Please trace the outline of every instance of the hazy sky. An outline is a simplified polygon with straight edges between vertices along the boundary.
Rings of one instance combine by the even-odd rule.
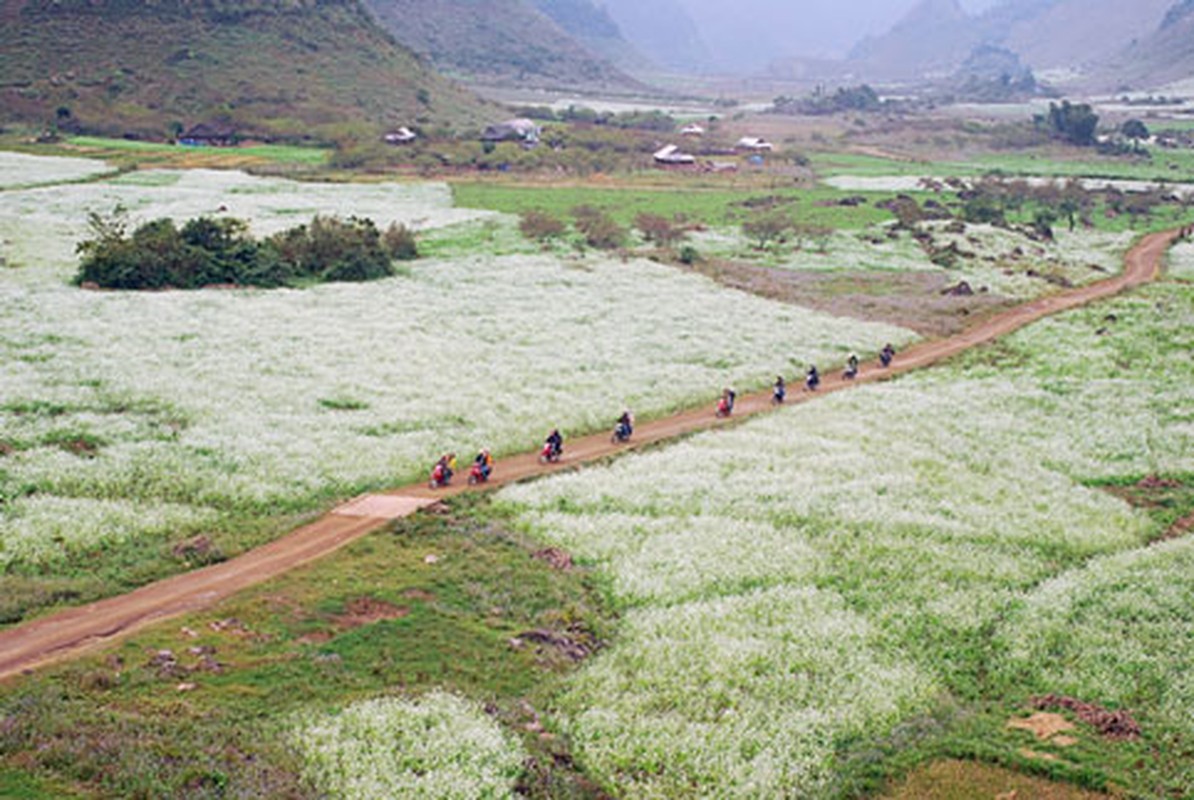
[[[798,55],[814,57],[835,57],[844,55],[864,35],[882,33],[921,0],[732,0],[679,0],[695,21],[716,58],[734,60],[734,66],[760,68],[774,58],[786,55]],[[995,4],[999,0],[959,0],[962,6],[973,13]]]

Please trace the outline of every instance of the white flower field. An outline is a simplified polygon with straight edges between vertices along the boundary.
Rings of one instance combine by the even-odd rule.
[[[59,157],[50,158],[5,151],[0,151],[0,189],[9,189],[19,187],[29,187],[62,182],[70,182],[92,177],[113,171],[111,167],[104,162],[92,159]]]
[[[578,675],[559,710],[587,768],[631,797],[831,796],[839,748],[856,737],[881,738],[903,717],[929,712],[939,694],[974,692],[977,675],[992,661],[1010,676],[1028,672],[1032,680],[1007,684],[1007,692],[1067,692],[1111,707],[1124,702],[1192,736],[1190,681],[1165,681],[1194,669],[1188,542],[1140,551],[1156,531],[1146,516],[1085,482],[1142,475],[1194,473],[1194,292],[1169,287],[1034,325],[987,353],[975,353],[954,366],[860,389],[602,467],[502,490],[537,534],[610,575],[612,602],[626,611],[617,641]],[[1149,682],[1133,695],[1124,678]],[[1114,314],[1113,332],[1096,337]],[[1187,771],[1184,786],[1194,792],[1194,775]]]
[[[959,258],[956,267],[943,267],[934,263],[925,251],[906,233],[889,240],[886,225],[873,226],[860,231],[836,231],[825,238],[823,244],[807,242],[797,250],[791,247],[760,253],[741,232],[722,229],[694,233],[691,240],[700,251],[721,257],[756,260],[770,267],[803,272],[828,272],[845,271],[942,273],[952,284],[965,279],[977,290],[984,288],[994,293],[1014,299],[1030,299],[1053,289],[1041,283],[1041,273],[1081,286],[1121,271],[1123,253],[1133,241],[1133,233],[1058,228],[1052,242],[1033,241],[1019,233],[989,225],[968,224],[964,233],[950,233],[945,223],[925,222],[921,226],[933,234],[936,247],[953,247],[973,257]]]
[[[513,786],[521,771],[525,753],[517,741],[505,732],[476,705],[445,692],[432,692],[416,700],[385,698],[357,702],[335,714],[313,712],[295,726],[294,741],[304,755],[308,777],[326,796],[349,800],[373,800],[384,797],[417,800],[496,800],[515,797]]]
[[[1168,264],[1168,274],[1175,279],[1190,281],[1194,279],[1194,242],[1186,241],[1177,244],[1171,249]]]
[[[83,232],[87,210],[125,203],[138,219],[214,212],[224,198],[261,231],[294,224],[316,210],[373,214],[380,224],[395,220],[426,228],[477,216],[451,208],[445,187],[422,185],[309,186],[218,172],[134,174],[119,181],[0,194],[0,219],[7,220],[17,263],[36,264],[0,273],[0,439],[10,451],[0,462],[0,564],[43,564],[114,541],[210,526],[213,515],[304,511],[339,497],[418,478],[439,452],[489,446],[497,453],[531,449],[554,424],[570,433],[605,427],[627,404],[646,417],[714,394],[727,382],[748,388],[811,361],[840,361],[849,350],[874,351],[885,341],[908,342],[913,334],[891,326],[848,321],[722,289],[713,282],[644,261],[529,255],[474,255],[416,262],[411,275],[372,283],[327,285],[304,290],[131,293],[82,291],[68,285],[73,243]],[[94,457],[82,457],[56,444],[81,438],[97,441]],[[63,525],[63,508],[77,524]]]

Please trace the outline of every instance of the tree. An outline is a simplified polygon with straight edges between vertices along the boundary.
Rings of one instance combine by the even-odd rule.
[[[661,247],[670,247],[687,235],[682,226],[664,216],[645,212],[641,212],[636,216],[634,225],[642,234],[645,239]]]
[[[520,232],[527,238],[543,243],[562,236],[565,230],[565,226],[563,222],[554,216],[538,210],[532,210],[523,214],[519,223]]]
[[[583,235],[586,244],[597,249],[614,250],[624,245],[626,239],[627,231],[606,213],[590,206],[579,206],[573,209],[576,229]]]
[[[793,230],[795,223],[788,215],[781,211],[772,210],[744,221],[741,226],[744,234],[755,241],[757,249],[766,249],[770,244],[784,241],[787,235]]]
[[[1138,119],[1128,119],[1121,127],[1121,133],[1126,137],[1132,139],[1141,140],[1149,138],[1150,132],[1145,123]]]
[[[1043,118],[1046,123],[1050,135],[1078,146],[1090,146],[1094,144],[1099,117],[1088,104],[1072,104],[1067,100],[1059,104],[1051,103],[1047,117]]]
[[[1145,123],[1138,119],[1132,118],[1123,123],[1120,131],[1122,135],[1132,141],[1134,150],[1140,150],[1140,141],[1147,140],[1150,136],[1150,132]]]

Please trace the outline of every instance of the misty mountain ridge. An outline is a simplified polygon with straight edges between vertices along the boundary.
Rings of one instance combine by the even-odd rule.
[[[465,81],[488,84],[508,84],[544,88],[584,88],[621,91],[639,87],[633,79],[569,33],[565,26],[590,25],[604,37],[621,39],[616,25],[584,0],[574,0],[567,6],[544,0],[364,0],[380,22],[400,43],[427,57],[440,70]],[[547,7],[558,13],[559,20],[543,11]]]
[[[979,14],[968,14],[956,0],[923,0],[883,36],[866,38],[852,50],[847,61],[848,70],[871,79],[922,79],[958,69],[978,46],[996,46],[1013,52],[1034,70],[1083,68],[1093,70],[1135,41],[1149,35],[1159,27],[1172,7],[1173,0],[1133,0],[1132,4],[1116,0],[1006,0]]]
[[[1114,91],[1163,89],[1166,85],[1194,78],[1194,0],[1181,0],[1169,7],[1156,29],[1149,35],[1131,43],[1106,63],[1096,76],[1096,85],[1101,88]]]

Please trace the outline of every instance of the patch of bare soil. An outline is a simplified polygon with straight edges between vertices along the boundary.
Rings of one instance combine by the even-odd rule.
[[[1060,714],[1043,712],[1038,712],[1026,718],[1014,718],[1008,721],[1006,727],[1013,729],[1024,730],[1031,732],[1041,741],[1048,740],[1062,732],[1075,729],[1075,725]]]
[[[1087,703],[1072,697],[1051,694],[1033,699],[1033,707],[1039,709],[1061,708],[1073,712],[1079,719],[1095,728],[1099,733],[1108,738],[1124,740],[1137,738],[1141,733],[1139,725],[1127,710],[1111,711],[1098,705]]]
[[[350,601],[347,605],[344,613],[336,618],[338,625],[343,628],[349,629],[387,619],[394,619],[404,617],[410,613],[410,608],[396,606],[388,602],[369,597],[360,597]]]
[[[962,760],[944,760],[929,764],[913,772],[884,796],[888,800],[958,800],[963,797],[972,800],[1109,800],[1112,796],[1022,774],[1001,767]]]
[[[1190,514],[1174,523],[1162,538],[1166,540],[1171,539],[1179,538],[1188,534],[1194,529],[1194,514]]]
[[[300,643],[323,643],[333,638],[337,633],[357,628],[383,620],[400,618],[410,614],[410,609],[403,606],[397,606],[386,601],[370,597],[359,597],[347,602],[344,612],[331,618],[331,628],[308,633],[299,638]]]
[[[993,313],[1012,307],[1016,303],[1008,298],[983,292],[959,293],[942,273],[809,272],[775,269],[727,261],[712,261],[689,267],[726,286],[782,302],[817,309],[837,316],[890,323],[911,329],[924,336],[934,338],[954,335]]]

